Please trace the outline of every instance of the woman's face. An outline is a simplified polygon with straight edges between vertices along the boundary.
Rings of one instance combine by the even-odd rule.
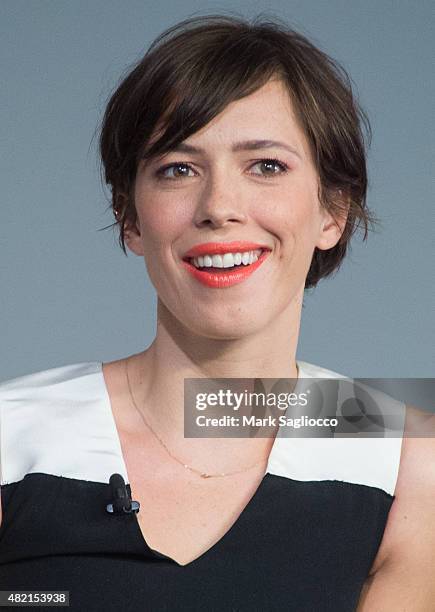
[[[318,179],[304,134],[296,121],[287,92],[281,82],[273,80],[251,95],[233,103],[201,130],[183,142],[196,150],[174,150],[157,159],[141,163],[138,167],[134,191],[137,214],[137,229],[126,233],[126,243],[133,252],[144,257],[149,276],[162,303],[183,326],[200,335],[223,339],[234,339],[264,329],[278,317],[292,311],[302,300],[305,281],[315,247],[327,249],[335,245],[341,233],[325,210],[320,207],[318,196]],[[227,284],[201,282],[190,266],[183,260],[192,247],[205,243],[225,243],[234,241],[247,241],[268,247],[261,264],[239,282]],[[235,147],[239,142],[260,141],[276,141],[268,145]],[[199,275],[203,278],[208,274],[206,269]]]

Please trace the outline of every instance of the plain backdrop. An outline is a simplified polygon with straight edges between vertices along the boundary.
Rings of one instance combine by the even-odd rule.
[[[124,73],[162,30],[189,16],[221,13],[252,17],[260,12],[285,19],[342,64],[351,75],[357,95],[372,123],[373,137],[369,158],[370,185],[368,203],[384,225],[364,242],[356,235],[351,252],[335,277],[322,281],[305,299],[297,358],[355,377],[435,377],[434,320],[435,205],[434,194],[434,1],[289,0],[266,2],[187,0],[154,2],[134,0],[13,0],[0,3],[1,139],[0,310],[1,314],[0,381],[55,366],[92,360],[109,361],[143,350],[155,335],[156,297],[141,257],[121,253],[113,229],[100,230],[114,221],[99,175],[95,133],[108,98]]]

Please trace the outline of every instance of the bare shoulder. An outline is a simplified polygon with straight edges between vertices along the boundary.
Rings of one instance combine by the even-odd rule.
[[[388,518],[381,545],[371,571],[372,575],[384,565],[394,563],[417,556],[424,558],[434,557],[431,563],[435,563],[435,420],[435,414],[407,404],[404,433],[398,475],[394,495],[394,500]]]
[[[380,548],[367,580],[361,593],[358,612],[372,612],[384,610],[398,610],[418,612],[427,612],[434,609],[432,604],[435,600],[435,583],[433,579],[435,565],[435,414],[411,406],[407,406],[405,426],[398,476],[392,504]]]

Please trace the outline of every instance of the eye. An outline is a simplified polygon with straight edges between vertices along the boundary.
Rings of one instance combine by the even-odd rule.
[[[189,170],[193,172],[192,166],[185,162],[174,162],[174,163],[163,166],[156,171],[156,176],[158,180],[170,180],[172,181],[190,177]],[[254,172],[251,174],[265,178],[272,178],[277,175],[287,173],[288,171],[288,166],[283,162],[274,158],[264,158],[255,161],[255,162],[251,167],[259,166],[267,171],[258,173]],[[171,176],[171,171],[174,171]]]
[[[266,173],[261,172],[252,174],[262,176],[268,178],[274,177],[276,175],[283,174],[288,171],[288,166],[283,162],[277,159],[273,158],[265,158],[255,162],[252,167],[259,166],[266,170]],[[275,169],[278,168],[278,171]]]
[[[181,179],[188,176],[188,171],[193,169],[186,163],[180,162],[175,162],[177,163],[170,164],[162,167],[157,170],[156,173],[157,178],[162,179],[176,180]],[[177,175],[177,174],[171,176],[166,173],[171,170],[175,170],[176,172],[181,171],[181,174]]]

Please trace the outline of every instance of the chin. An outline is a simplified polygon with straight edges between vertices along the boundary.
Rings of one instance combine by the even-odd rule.
[[[200,322],[197,320],[187,326],[191,331],[198,335],[212,339],[225,340],[233,340],[242,338],[248,336],[261,330],[267,324],[263,321],[242,319],[236,320],[214,320],[211,318],[205,318]]]

